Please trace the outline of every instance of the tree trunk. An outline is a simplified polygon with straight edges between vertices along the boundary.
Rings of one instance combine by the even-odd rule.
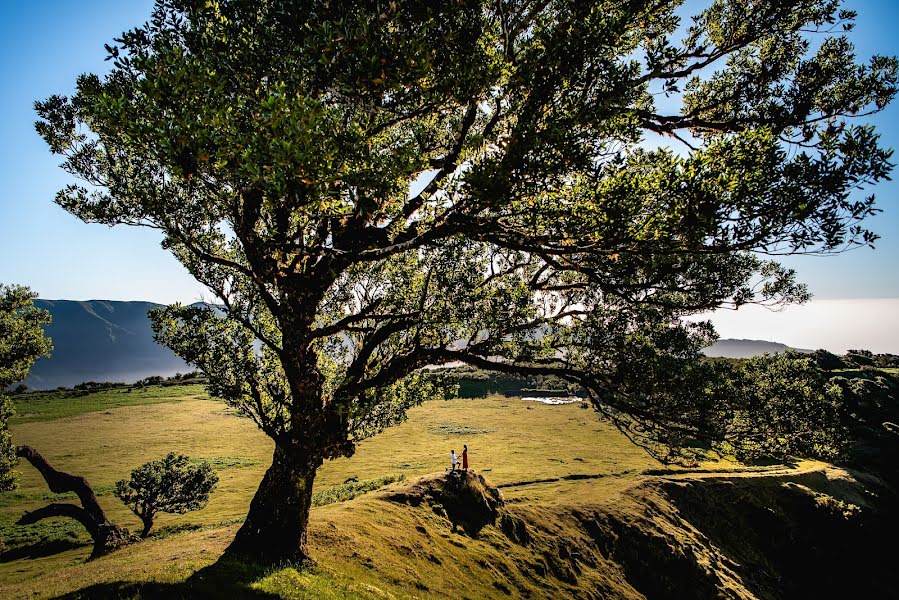
[[[29,446],[17,446],[16,456],[27,459],[42,475],[51,491],[56,493],[73,492],[77,494],[83,506],[64,503],[54,503],[37,510],[25,513],[17,523],[22,525],[35,523],[45,518],[56,517],[68,517],[79,521],[89,532],[95,544],[90,558],[96,558],[128,543],[128,536],[126,531],[109,521],[96,499],[93,489],[85,478],[60,471],[51,466],[41,454]]]
[[[310,560],[306,545],[309,514],[311,506],[313,482],[318,468],[323,462],[321,458],[289,452],[276,445],[272,464],[267,471],[252,501],[245,521],[227,550],[226,554],[243,558],[248,558],[256,562],[275,563],[286,561],[301,563]]]
[[[143,524],[143,528],[140,535],[142,539],[147,537],[153,525],[153,517],[152,516],[148,517],[141,517],[142,522]]]

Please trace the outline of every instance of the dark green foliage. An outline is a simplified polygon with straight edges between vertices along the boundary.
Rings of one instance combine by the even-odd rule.
[[[707,449],[736,456],[740,460],[802,456],[832,459],[839,455],[847,442],[841,388],[830,382],[811,358],[790,352],[744,359],[726,360],[714,359],[678,364],[672,361],[670,370],[649,371],[649,363],[641,363],[636,356],[631,377],[644,373],[643,396],[617,398],[608,404],[627,403],[621,410],[626,416],[612,410],[609,415],[622,430],[662,461],[694,460]],[[647,415],[641,419],[629,419],[626,414],[632,411],[644,411]]]
[[[874,356],[874,361],[876,366],[882,368],[899,368],[899,355],[889,354],[878,354]]]
[[[149,462],[134,470],[129,481],[121,480],[116,484],[115,495],[120,499],[142,520],[144,526],[140,537],[146,537],[152,527],[155,515],[160,512],[180,514],[201,509],[206,506],[210,494],[218,482],[218,477],[206,460],[193,462],[186,456],[169,453],[164,459]]]
[[[838,356],[824,349],[819,349],[812,353],[811,358],[819,368],[826,371],[830,371],[844,369],[848,367],[845,361]]]
[[[17,459],[15,455],[15,448],[12,442],[11,435],[8,426],[9,419],[14,415],[14,409],[12,399],[0,393],[0,492],[15,489],[17,486],[17,477],[14,468],[17,463]]]
[[[875,363],[874,354],[867,350],[848,350],[845,356],[845,361],[850,365],[857,368],[874,366]]]
[[[739,395],[733,400],[739,407],[732,425],[736,430],[734,435],[737,457],[742,459],[786,455],[815,457],[832,460],[840,454],[848,440],[844,416],[845,408],[842,390],[815,366],[813,360],[795,355],[784,354],[747,359],[740,370]]]
[[[525,395],[575,395],[583,392],[576,384],[572,384],[557,376],[530,375],[526,376],[498,372],[467,366],[462,366],[441,371],[434,374],[442,376],[456,388],[456,393],[447,397],[474,398],[483,397],[492,394],[501,394],[518,396]]]
[[[844,417],[846,426],[851,434],[851,444],[846,455],[847,462],[854,467],[871,472],[894,486],[894,490],[899,490],[899,470],[895,467],[899,461],[899,397],[899,379],[897,375],[880,371],[867,369],[858,371],[845,371],[831,378],[831,382],[842,389],[845,403]]]
[[[408,408],[447,388],[421,372],[423,366],[458,362],[517,376],[554,376],[587,393],[597,409],[642,444],[666,446],[693,438],[740,445],[732,436],[782,434],[781,427],[819,425],[810,413],[744,416],[744,412],[779,408],[775,402],[719,404],[714,394],[692,394],[711,385],[700,350],[715,338],[709,325],[684,325],[680,317],[716,307],[801,302],[810,296],[792,271],[759,255],[834,252],[877,239],[861,223],[878,209],[855,194],[887,178],[893,166],[874,129],[853,118],[882,110],[896,93],[897,61],[889,56],[858,62],[851,44],[832,24],[854,20],[835,0],[713,0],[682,34],[677,4],[645,0],[396,2],[237,0],[158,0],[150,20],[107,45],[112,70],[107,76],[82,75],[71,98],[54,96],[37,103],[39,132],[68,172],[90,185],[72,184],[58,193],[56,203],[86,222],[150,226],[162,232],[165,247],[215,296],[216,306],[173,306],[153,312],[155,337],[208,375],[210,391],[233,405],[276,441],[272,473],[265,478],[234,548],[304,559],[305,516],[314,475],[322,461],[352,454],[358,442],[402,420]],[[683,153],[640,145],[657,134],[682,142]],[[665,107],[656,103],[660,91],[674,95]],[[763,428],[721,427],[734,421]]]
[[[16,479],[13,469],[17,462],[8,423],[14,412],[12,400],[5,395],[6,389],[11,385],[24,379],[32,365],[38,358],[48,355],[52,347],[50,340],[45,337],[42,328],[50,320],[47,312],[33,307],[33,301],[37,295],[24,286],[7,286],[0,283],[0,492],[15,489]],[[19,385],[17,393],[24,391]]]

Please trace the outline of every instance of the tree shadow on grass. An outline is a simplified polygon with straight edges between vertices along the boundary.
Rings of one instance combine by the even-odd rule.
[[[84,542],[67,540],[53,540],[44,542],[17,547],[3,551],[0,555],[0,563],[5,563],[20,559],[30,559],[41,558],[67,551],[80,548],[90,548],[90,544],[85,544]]]
[[[271,568],[243,563],[233,559],[223,558],[213,564],[197,571],[186,580],[178,583],[137,582],[112,582],[97,584],[57,597],[59,600],[92,599],[114,599],[118,600],[135,599],[171,600],[180,599],[239,599],[243,598],[265,600],[281,597],[261,590],[252,589],[250,585],[271,572]]]
[[[795,468],[800,465],[800,460],[795,457],[761,457],[752,460],[744,461],[748,466],[761,467],[780,467]]]

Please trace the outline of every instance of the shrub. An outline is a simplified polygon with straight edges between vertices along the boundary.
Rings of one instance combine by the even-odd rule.
[[[148,462],[132,472],[130,481],[121,480],[117,483],[115,493],[143,522],[144,527],[140,535],[145,539],[152,527],[155,515],[160,512],[181,514],[206,507],[210,493],[218,482],[218,477],[207,461],[191,461],[187,456],[170,453],[161,460]]]

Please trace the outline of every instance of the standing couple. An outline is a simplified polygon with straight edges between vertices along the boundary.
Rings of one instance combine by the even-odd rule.
[[[462,464],[462,470],[468,470],[468,462],[467,445],[463,445],[463,451],[461,456]],[[458,459],[454,449],[451,452],[451,471],[455,471],[458,464]]]

